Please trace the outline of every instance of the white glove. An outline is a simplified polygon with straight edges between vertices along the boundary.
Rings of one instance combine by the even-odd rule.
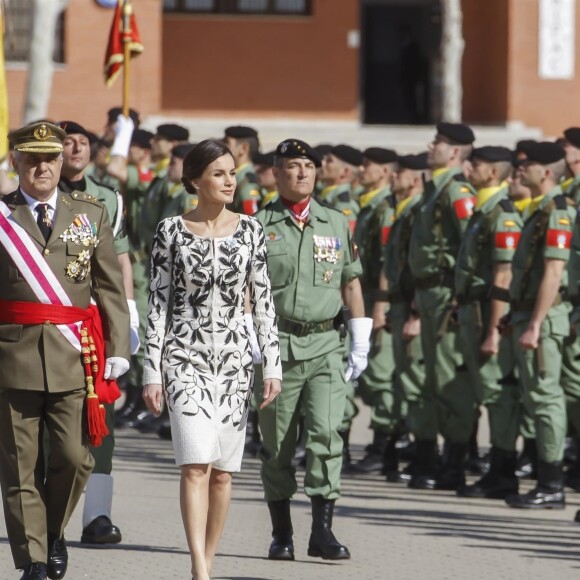
[[[252,357],[254,364],[262,364],[262,356],[261,352],[255,331],[253,319],[252,315],[249,313],[244,313],[244,319],[247,330],[251,351]]]
[[[129,361],[124,358],[120,357],[108,357],[106,361],[104,373],[104,379],[116,380],[130,369],[130,365]]]
[[[366,368],[368,363],[368,355],[370,348],[370,337],[374,319],[365,317],[351,319],[348,323],[351,340],[351,348],[345,373],[345,381],[358,378]]]
[[[137,353],[140,347],[139,330],[139,315],[137,309],[135,300],[131,299],[127,300],[130,316],[130,353],[133,355]]]
[[[120,156],[127,159],[134,127],[134,122],[130,117],[126,117],[120,114],[117,118],[115,125],[115,137],[111,152],[111,156]]]

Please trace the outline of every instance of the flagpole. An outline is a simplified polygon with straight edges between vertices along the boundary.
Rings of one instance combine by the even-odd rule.
[[[131,49],[131,21],[132,7],[129,0],[124,0],[123,5],[123,19],[122,17],[124,58],[123,67],[123,89],[122,102],[123,114],[125,117],[129,117],[129,91],[130,71]]]

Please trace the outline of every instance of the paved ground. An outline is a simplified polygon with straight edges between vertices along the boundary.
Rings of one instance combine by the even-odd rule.
[[[278,563],[265,559],[270,533],[267,509],[263,501],[257,460],[249,460],[235,480],[235,491],[228,524],[214,568],[213,580],[367,579],[492,580],[556,580],[573,578],[580,574],[580,525],[572,523],[576,509],[580,508],[580,496],[570,494],[567,510],[552,512],[511,511],[498,501],[461,500],[449,493],[411,491],[398,484],[386,484],[380,476],[344,478],[344,498],[337,505],[335,531],[339,539],[348,545],[353,557],[349,562],[333,563],[306,557],[309,528],[309,504],[302,492],[294,499],[293,506],[297,561]],[[80,509],[75,513],[67,531],[70,549],[69,580],[130,580],[143,578],[161,580],[188,580],[190,565],[178,507],[178,472],[174,465],[170,443],[131,431],[118,432],[115,472],[116,492],[114,506],[115,520],[124,532],[124,543],[112,549],[90,549],[80,546]],[[13,570],[4,525],[0,522],[0,580],[19,577]],[[357,420],[354,437],[358,457],[369,438],[364,411]]]

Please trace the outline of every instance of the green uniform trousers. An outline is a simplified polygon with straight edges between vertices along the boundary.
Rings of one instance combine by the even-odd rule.
[[[542,323],[541,334],[541,341],[544,354],[545,366],[544,376],[540,377],[538,367],[538,355],[537,350],[522,350],[518,344],[519,339],[529,326],[529,320],[518,321],[514,325],[513,340],[526,404],[529,408],[534,421],[538,454],[538,459],[550,463],[562,461],[567,427],[566,406],[564,391],[561,385],[561,370],[563,354],[563,346],[565,335],[554,331],[552,322],[548,318]]]
[[[577,438],[580,437],[580,340],[573,329],[570,335],[564,338],[562,369],[561,382],[565,394],[567,411],[568,423],[573,432],[573,436]]]
[[[397,382],[400,387],[400,398],[406,408],[405,421],[408,429],[418,440],[422,427],[423,414],[421,402],[425,379],[425,374],[423,354],[420,338],[416,338],[409,343],[403,339],[403,328],[410,313],[410,306],[404,303],[390,305],[389,318],[392,337],[392,344]]]
[[[468,386],[469,376],[461,354],[458,328],[454,325],[449,325],[444,335],[439,339],[438,334],[444,320],[451,297],[451,291],[443,286],[425,290],[416,290],[415,298],[421,321],[421,339],[425,362],[426,378],[419,403],[422,417],[422,426],[416,436],[420,439],[435,440],[438,432],[450,443],[467,443],[471,436],[476,416],[476,405],[473,390]]]
[[[292,464],[296,447],[299,417],[302,410],[306,435],[306,464],[304,487],[307,496],[321,496],[332,501],[340,497],[340,475],[342,464],[342,440],[339,433],[344,413],[345,394],[344,368],[341,353],[333,352],[305,361],[282,361],[283,381],[282,392],[269,406],[259,412],[259,420],[263,443],[260,455],[262,462],[261,474],[267,501],[290,499],[297,491],[295,469]],[[256,385],[257,397],[260,402],[263,396],[263,385]]]
[[[140,347],[137,353],[131,357],[131,366],[128,372],[128,380],[129,384],[140,388],[142,387],[144,356],[145,335],[147,322],[147,313],[150,281],[148,265],[143,261],[132,261],[134,289],[134,298],[139,316],[139,331]]]
[[[368,366],[358,379],[358,391],[364,403],[371,408],[371,417],[370,428],[375,431],[379,431],[391,436],[398,432],[401,426],[401,400],[400,395],[397,391],[396,381],[394,376],[395,368],[393,353],[392,338],[390,334],[383,329],[372,333],[372,341],[368,361]]]
[[[491,304],[487,301],[462,306],[459,312],[460,329],[459,334],[465,361],[470,374],[469,385],[473,390],[477,405],[485,405],[488,411],[491,445],[505,451],[515,451],[520,428],[523,405],[519,385],[514,373],[515,361],[511,338],[501,338],[497,356],[485,357],[480,351],[489,323],[491,312]]]
[[[0,474],[5,520],[15,568],[22,568],[32,562],[47,562],[47,532],[61,537],[83,491],[94,464],[87,446],[84,407],[86,393],[84,389],[62,393],[9,389],[1,389],[0,394]],[[47,467],[44,463],[43,435],[44,428],[48,431],[50,446]]]

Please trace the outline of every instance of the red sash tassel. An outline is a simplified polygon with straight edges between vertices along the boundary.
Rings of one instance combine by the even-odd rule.
[[[82,322],[81,337],[82,360],[85,373],[85,379],[87,390],[87,410],[89,435],[92,446],[100,446],[103,437],[109,434],[105,421],[105,411],[102,403],[111,404],[120,397],[120,390],[115,380],[104,380],[105,354],[105,343],[103,335],[101,317],[97,306],[91,305],[86,309],[71,306],[0,300],[0,323],[30,325],[36,325],[48,322],[52,324],[70,324]]]

